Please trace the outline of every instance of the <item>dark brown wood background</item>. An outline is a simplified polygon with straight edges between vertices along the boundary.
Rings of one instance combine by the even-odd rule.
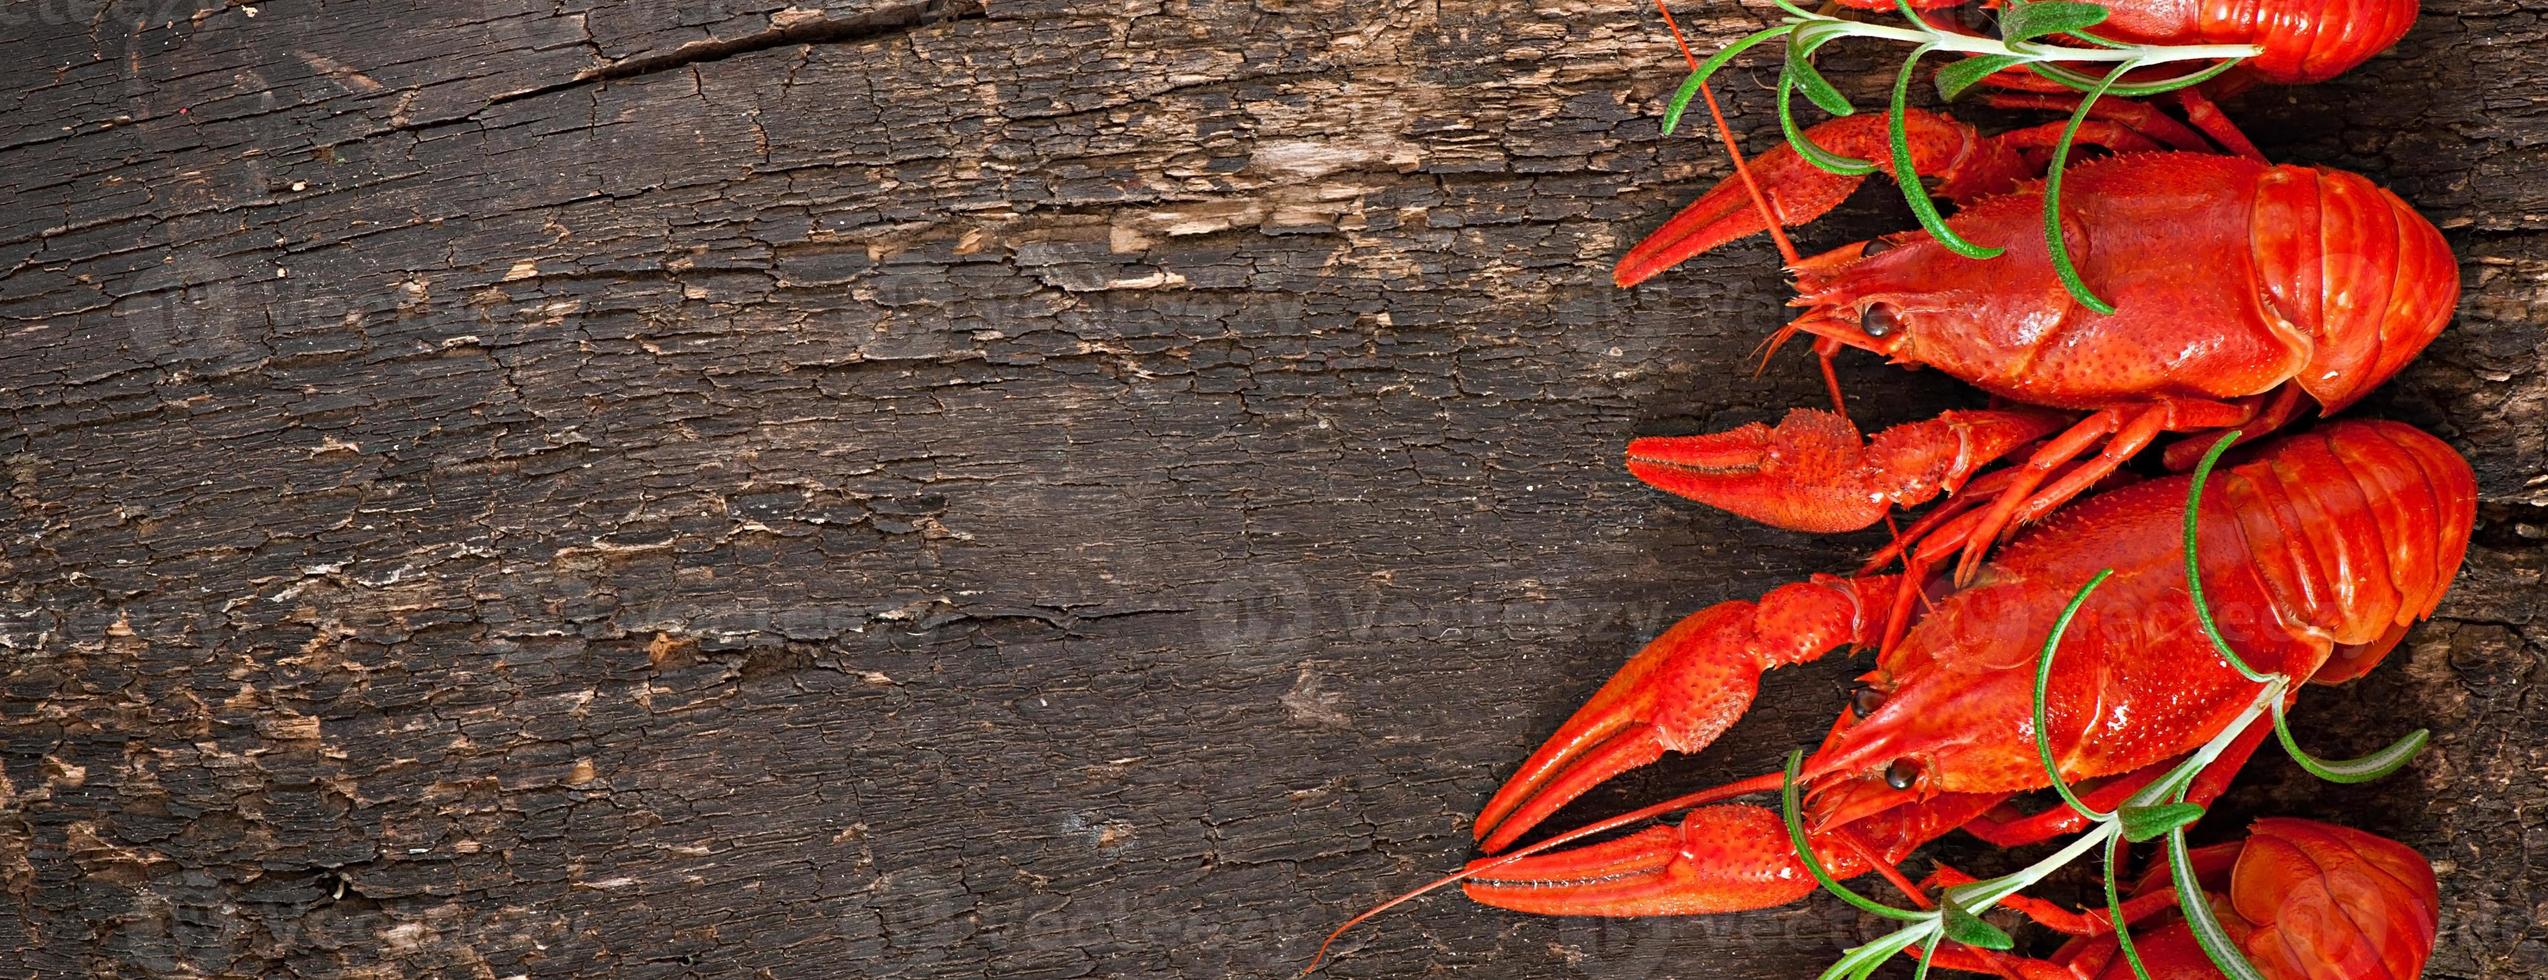
[[[1851,563],[1873,540],[1773,533],[1645,491],[1616,465],[1627,437],[1766,419],[1820,395],[1801,355],[1748,369],[1786,294],[1766,246],[1737,247],[1632,293],[1607,284],[1609,260],[1723,167],[1704,142],[1657,137],[1660,102],[1681,71],[1652,11],[1636,2],[774,2],[25,0],[0,7],[0,584],[0,972],[13,976],[1279,976],[1346,914],[1466,857],[1465,816],[1636,643],[1687,610]],[[2309,696],[2301,725],[2326,750],[2360,750],[2431,724],[2436,748],[2403,776],[2346,791],[2260,761],[2232,810],[2330,816],[2403,838],[2441,866],[2446,918],[2434,975],[2516,977],[2548,971],[2548,739],[2538,728],[2548,512],[2548,73],[2541,0],[2434,0],[2403,47],[2345,80],[2232,104],[2275,155],[2375,174],[2448,228],[2470,283],[2460,322],[2362,411],[2427,425],[2470,455],[2485,491],[2480,541],[2441,616],[2363,685]],[[1355,934],[1335,975],[1802,977],[1870,928],[1832,902],[1706,920],[1615,923],[1525,918],[1438,896]],[[1761,770],[1828,721],[1847,664],[1793,670],[1726,744],[1579,810]],[[1952,383],[1851,358],[1844,371],[1870,422],[1975,403]],[[1825,247],[1904,222],[1884,188],[1804,238]],[[1759,70],[1726,85],[1756,146],[1770,138]],[[1688,18],[1714,44],[1761,17],[1723,3]],[[1877,83],[1873,50],[1831,62],[1853,84]]]

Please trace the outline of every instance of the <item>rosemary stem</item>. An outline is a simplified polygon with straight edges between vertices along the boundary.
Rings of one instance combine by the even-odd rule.
[[[2187,772],[2198,773],[2219,758],[2245,729],[2268,713],[2283,697],[2292,681],[2285,674],[2266,674],[2266,681],[2251,704],[2217,735],[2193,754],[2187,764]]]
[[[1970,54],[2013,55],[2032,61],[2069,62],[2108,62],[2139,61],[2146,65],[2180,62],[2246,58],[2262,53],[2261,46],[2228,44],[2173,46],[2140,46],[2113,49],[2068,47],[2030,44],[2018,49],[1999,39],[1940,32],[1936,33],[1853,21],[1832,21],[1847,24],[1847,35],[1931,45],[1937,50]]]
[[[2110,818],[2099,822],[2092,830],[2053,854],[2021,870],[1992,880],[1992,887],[1975,891],[1968,896],[1959,896],[1976,915],[1994,905],[2001,900],[2031,887],[2090,851],[2102,846],[2106,839],[2121,832],[2121,820]]]

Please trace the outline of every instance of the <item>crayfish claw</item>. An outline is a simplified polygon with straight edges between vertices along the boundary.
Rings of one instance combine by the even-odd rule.
[[[2041,176],[2012,145],[2006,145],[1949,116],[1913,109],[1904,118],[1913,165],[1919,175],[1936,180],[1938,194],[1960,201],[2007,191],[2026,179]],[[1614,282],[1623,287],[1632,287],[1692,257],[1767,229],[1768,223],[1740,179],[1722,181],[1630,249],[1614,269]],[[1864,177],[1833,174],[1814,165],[1784,143],[1759,155],[1750,163],[1767,205],[1784,228],[1807,224],[1836,208],[1863,183]],[[1881,116],[1856,116],[1826,121],[1804,132],[1818,147],[1839,155],[1864,159],[1889,170],[1892,160],[1886,119]]]
[[[1627,448],[1627,465],[1632,474],[1652,486],[1773,527],[1819,533],[1853,531],[1872,526],[1896,506],[1916,506],[1963,485],[1986,465],[2068,426],[2059,413],[2029,410],[1950,411],[1933,419],[1890,427],[1868,441],[1848,419],[1826,410],[1791,410],[1776,428],[1757,423],[1714,434],[1636,439]]]
[[[1481,811],[1474,830],[1488,852],[1500,851],[1562,807],[1612,777],[1658,760],[1667,749],[1694,750],[1714,741],[1745,710],[1757,690],[1759,666],[1722,647],[1721,640],[1750,628],[1754,604],[1730,601],[1689,616],[1644,647],[1524,763]]]
[[[1628,836],[1576,848],[1518,858],[1484,858],[1472,863],[1464,889],[1472,899],[1488,905],[1537,914],[1607,916],[1706,914],[1768,907],[1795,901],[1816,887],[1795,852],[1778,813],[1756,805],[1723,805],[1692,810],[1678,825],[1652,827]],[[1847,848],[1816,848],[1831,873],[1847,876],[1866,870]]]
[[[1790,412],[1776,428],[1755,422],[1721,433],[1635,439],[1625,451],[1629,472],[1650,486],[1772,526],[1801,531],[1828,532],[1855,530],[1871,525],[1883,515],[1887,502],[1860,489],[1864,439],[1851,421],[1830,411],[1802,409]]]
[[[1486,851],[1499,852],[1563,806],[1614,776],[1658,760],[1665,751],[1695,752],[1712,743],[1747,710],[1757,692],[1761,673],[1772,667],[1803,662],[1842,645],[1865,643],[1884,620],[1895,591],[1890,575],[1848,580],[1821,575],[1809,582],[1781,586],[1756,602],[1730,601],[1700,611],[1680,621],[1640,651],[1560,727],[1501,788],[1479,815],[1475,831]]]

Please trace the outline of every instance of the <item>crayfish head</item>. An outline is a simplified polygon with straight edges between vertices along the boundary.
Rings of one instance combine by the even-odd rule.
[[[1839,828],[1869,825],[1885,815],[1914,805],[1934,794],[1929,786],[1919,780],[1899,778],[1907,770],[1856,772],[1821,777],[1812,784],[1805,799],[1804,821],[1810,832],[1826,833]]]
[[[1834,344],[1869,351],[1899,363],[1912,363],[1922,327],[1939,313],[1936,298],[1924,290],[1917,271],[1937,258],[1930,253],[1952,254],[1916,232],[1852,244],[1800,261],[1793,268],[1800,296],[1790,304],[1806,311],[1787,325],[1786,332],[1803,332]]]
[[[1868,708],[1863,717],[1845,716],[1805,767],[1814,788],[1818,818],[1834,824],[1855,822],[1878,810],[1949,793],[1999,793],[2038,788],[2047,783],[2027,728],[2032,677],[2013,670],[1974,672],[1931,669],[1899,679],[1881,671],[1868,675],[1858,703]]]
[[[1905,740],[1899,727],[1873,723],[1899,711],[1892,683],[1881,670],[1862,677],[1850,700],[1850,710],[1841,714],[1823,745],[1805,760],[1802,769],[1806,824],[1817,832],[1864,824],[1888,812],[1899,810],[1938,795],[1938,781],[1931,777],[1937,763],[1929,751]]]

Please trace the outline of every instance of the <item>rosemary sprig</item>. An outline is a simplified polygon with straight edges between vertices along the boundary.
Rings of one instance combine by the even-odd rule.
[[[1920,59],[1935,52],[1968,55],[1935,74],[1940,95],[1951,102],[1999,71],[2023,68],[2084,94],[2057,143],[2044,192],[2046,241],[2057,275],[2073,298],[2101,315],[2115,309],[2095,294],[2074,268],[2061,227],[2060,182],[2078,132],[2100,98],[2110,95],[2141,97],[2181,89],[2209,79],[2262,50],[2253,45],[2153,45],[2116,42],[2086,32],[2109,16],[2103,5],[2075,0],[2010,0],[1998,18],[2000,36],[1993,38],[1946,31],[1929,24],[1904,0],[1895,3],[1907,26],[1866,23],[1809,11],[1788,0],[1772,0],[1786,14],[1780,23],[1741,39],[1700,64],[1676,92],[1666,110],[1663,132],[1672,133],[1702,84],[1741,53],[1776,38],[1786,37],[1776,105],[1783,133],[1799,155],[1818,168],[1846,176],[1862,176],[1875,168],[1871,162],[1841,156],[1812,143],[1794,117],[1792,94],[1799,92],[1832,116],[1854,115],[1855,106],[1813,66],[1816,51],[1842,37],[1913,44],[1891,90],[1888,131],[1893,175],[1924,230],[1945,247],[1975,260],[1999,256],[2005,249],[1973,243],[1950,228],[1921,181],[1910,155],[1905,125],[1912,79]],[[2152,66],[2212,62],[2199,70],[2154,82],[2125,83],[2127,73]],[[2101,75],[2085,74],[2070,65],[2101,64],[2114,66]],[[2091,47],[2044,43],[2046,37],[2076,37]]]

